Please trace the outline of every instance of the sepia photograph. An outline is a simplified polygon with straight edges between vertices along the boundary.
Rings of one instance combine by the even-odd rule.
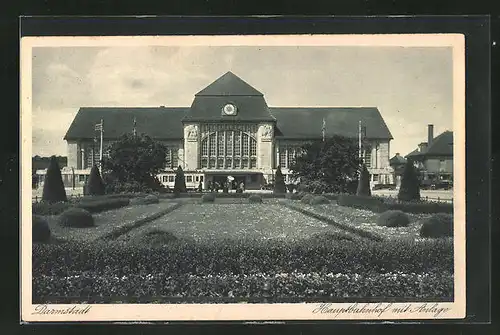
[[[465,161],[465,53],[463,36],[450,34],[412,35],[180,36],[148,37],[26,37],[21,42],[22,238],[22,296],[23,318],[29,321],[86,320],[250,320],[299,319],[417,319],[456,318],[465,317],[465,171],[456,164]]]

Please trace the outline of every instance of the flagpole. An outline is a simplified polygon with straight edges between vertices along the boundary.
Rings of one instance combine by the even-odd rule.
[[[358,132],[358,150],[360,164],[361,166],[362,152],[362,123],[360,119],[359,123]]]
[[[322,138],[323,142],[325,141],[325,137],[326,123],[325,119],[323,117],[322,130]]]
[[[102,170],[102,166],[103,148],[103,119],[101,119],[100,128],[100,166]]]

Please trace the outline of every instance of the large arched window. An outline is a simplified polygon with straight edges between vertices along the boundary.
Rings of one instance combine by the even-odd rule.
[[[256,168],[256,153],[257,141],[253,136],[245,132],[237,130],[219,130],[208,133],[201,141],[201,152],[200,167],[208,169],[252,169]]]

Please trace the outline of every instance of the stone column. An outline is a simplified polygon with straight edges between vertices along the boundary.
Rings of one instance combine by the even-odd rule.
[[[185,165],[185,170],[194,170],[198,169],[200,133],[198,124],[184,124],[184,148],[183,153]]]
[[[257,167],[267,173],[272,170],[273,166],[272,165],[273,148],[274,130],[274,123],[264,123],[259,125],[258,132],[258,138]]]

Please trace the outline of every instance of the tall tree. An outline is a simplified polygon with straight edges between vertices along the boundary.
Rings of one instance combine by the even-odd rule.
[[[103,174],[107,174],[106,179],[111,183],[125,183],[139,185],[148,188],[156,187],[158,184],[156,177],[157,174],[164,169],[167,151],[167,147],[160,142],[155,141],[150,137],[144,134],[137,135],[127,134],[123,134],[116,142],[112,143],[106,151],[106,157],[103,158]]]
[[[67,197],[58,161],[56,156],[51,156],[49,165],[45,177],[43,191],[42,200],[49,202],[63,202],[67,201]]]
[[[174,186],[174,192],[175,194],[184,193],[187,191],[185,179],[183,170],[181,166],[179,166],[176,171]]]
[[[90,175],[85,186],[86,194],[91,195],[104,195],[105,193],[105,186],[102,179],[98,168],[97,165],[94,165],[91,170]]]
[[[357,182],[360,161],[358,155],[359,150],[357,140],[353,138],[349,138],[336,135],[328,138],[323,141],[319,140],[308,143],[302,146],[302,151],[290,167],[294,177],[300,179],[300,183],[304,185],[313,185],[313,188],[322,188],[322,191],[331,193],[346,192],[351,184]]]
[[[398,195],[398,199],[404,201],[416,201],[420,200],[420,183],[417,170],[415,168],[412,160],[408,159],[405,166],[403,173],[400,187]]]
[[[370,181],[370,175],[368,170],[365,164],[363,164],[362,167],[358,181],[358,186],[356,194],[359,196],[371,196]]]
[[[281,170],[280,166],[278,166],[275,176],[274,191],[274,193],[280,193],[278,194],[285,193],[286,193],[286,187],[284,177]]]

